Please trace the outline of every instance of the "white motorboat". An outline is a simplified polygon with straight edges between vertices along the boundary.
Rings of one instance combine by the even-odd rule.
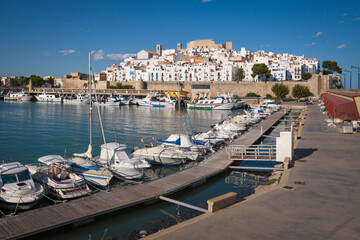
[[[0,167],[0,206],[6,209],[13,210],[27,210],[33,207],[45,194],[44,189],[40,184],[34,182],[30,175],[28,169],[19,162],[9,163],[1,164]]]
[[[120,95],[118,98],[120,101],[120,105],[136,105],[135,101],[134,103],[134,98],[131,96],[127,98]]]
[[[63,103],[68,104],[72,104],[85,103],[89,103],[90,101],[90,100],[88,96],[88,95],[81,93],[80,93],[76,95],[76,98],[65,98],[63,99]]]
[[[232,102],[228,100],[221,96],[220,96],[215,99],[207,99],[199,100],[195,103],[189,103],[187,104],[187,108],[191,109],[195,109],[214,110],[232,110],[236,102]]]
[[[247,130],[247,127],[243,125],[238,124],[231,122],[224,122],[221,124],[216,124],[214,127],[215,130],[221,130],[234,132],[239,133]]]
[[[198,157],[198,153],[194,152],[192,152],[180,149],[170,146],[159,145],[159,146],[148,148],[144,148],[136,150],[133,154],[135,157],[141,160],[145,160],[152,164],[169,165],[175,165],[183,163],[189,160],[195,161]]]
[[[274,100],[265,100],[264,103],[268,108],[273,109],[276,111],[282,108],[282,107],[281,105],[277,105]]]
[[[121,102],[121,100],[116,97],[112,96],[110,96],[93,102],[93,104],[103,106],[119,106]]]
[[[111,143],[106,143],[101,146],[101,152],[99,157],[95,158],[95,162],[103,166],[108,166],[110,171],[112,171],[116,175],[128,179],[135,179],[140,178],[144,175],[142,169],[152,167],[147,161],[134,158],[130,151],[129,152],[128,146],[124,144],[120,144],[116,142]]]
[[[40,102],[62,102],[63,98],[62,97],[58,97],[54,94],[48,94],[44,92],[43,93],[39,95],[35,95],[35,98]]]
[[[20,92],[8,93],[5,97],[4,95],[4,100],[7,101],[30,101],[32,99],[32,95],[31,95],[24,91],[22,91]]]
[[[221,94],[219,95],[218,93],[218,97],[220,97],[227,101],[227,102],[234,103],[235,103],[232,109],[238,109],[244,107],[245,103],[246,105],[245,101],[238,101],[233,94],[226,93],[228,94]]]
[[[192,152],[196,152],[200,154],[204,154],[210,150],[211,148],[210,144],[208,144],[201,142],[196,142],[189,135],[185,134],[172,134],[165,140],[156,139],[156,141],[163,143],[163,145],[176,146],[180,148],[180,149],[184,149]]]
[[[203,133],[198,133],[194,135],[193,139],[197,141],[209,142],[214,145],[219,145],[225,143],[225,138],[222,138],[217,135],[215,131],[210,130],[210,131]],[[230,137],[227,137],[227,139],[230,139]]]
[[[175,107],[175,101],[174,101],[168,97],[165,96],[161,97],[157,96],[157,93],[155,92],[153,93],[149,93],[145,98],[139,99],[134,99],[134,101],[137,105],[141,106],[160,107],[158,108],[167,107]]]
[[[39,158],[38,160],[40,164],[36,165],[26,165],[35,182],[39,183],[44,187],[46,194],[51,195],[58,199],[68,199],[75,198],[87,195],[91,193],[91,191],[87,185],[85,180],[83,176],[68,171],[66,165],[67,161],[58,155],[48,155]]]

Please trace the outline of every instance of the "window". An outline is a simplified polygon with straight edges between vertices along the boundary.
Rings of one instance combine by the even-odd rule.
[[[27,170],[17,173],[18,180],[19,182],[29,180],[30,178],[30,176]]]
[[[3,175],[1,176],[3,184],[12,183],[13,183],[17,182],[16,175],[14,174],[5,174],[7,175]]]

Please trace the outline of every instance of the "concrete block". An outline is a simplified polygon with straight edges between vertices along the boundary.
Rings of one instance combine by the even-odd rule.
[[[212,199],[207,200],[208,206],[208,211],[211,213],[229,206],[235,204],[236,202],[236,198],[237,194],[233,192],[229,192],[229,193],[216,197]]]

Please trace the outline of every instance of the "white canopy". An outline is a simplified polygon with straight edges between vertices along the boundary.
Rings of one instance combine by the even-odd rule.
[[[58,155],[48,155],[46,156],[40,157],[38,160],[38,161],[47,165],[51,165],[57,163],[63,163],[67,162],[64,158]]]

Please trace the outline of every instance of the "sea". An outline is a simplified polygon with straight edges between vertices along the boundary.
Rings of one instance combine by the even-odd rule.
[[[24,164],[35,163],[39,157],[47,155],[60,155],[64,157],[70,157],[75,153],[85,152],[88,148],[90,136],[90,112],[89,105],[81,104],[41,103],[37,102],[8,102],[0,101],[0,161],[5,162],[16,161]],[[221,111],[191,110],[172,108],[156,108],[140,106],[92,106],[92,130],[93,152],[96,157],[100,152],[100,147],[104,142],[99,122],[103,123],[105,142],[112,142],[116,141],[128,145],[129,149],[145,146],[147,138],[142,142],[143,137],[153,137],[160,139],[165,139],[173,133],[188,133],[209,131],[213,125],[231,116],[241,114],[241,110],[237,111]],[[98,217],[91,223],[82,226],[72,227],[66,227],[47,233],[40,234],[36,239],[137,239],[202,214],[200,212],[165,202],[161,202],[147,206],[136,206]],[[253,193],[256,187],[265,183],[269,173],[258,174],[236,171],[230,171],[219,175],[207,181],[207,183],[192,190],[188,189],[172,195],[171,198],[201,207],[207,208],[206,200],[230,192],[238,192],[238,202]],[[154,167],[151,171],[155,174],[142,181],[149,181],[157,177],[161,177],[187,167],[192,167],[190,165],[174,167]],[[44,200],[36,207],[43,207],[53,203],[48,200]],[[120,181],[112,185],[112,187],[123,187],[129,185]]]

